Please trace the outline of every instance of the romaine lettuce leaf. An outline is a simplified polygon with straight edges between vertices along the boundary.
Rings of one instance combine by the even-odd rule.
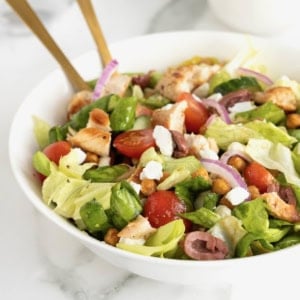
[[[269,220],[267,211],[264,204],[263,200],[259,198],[251,201],[244,202],[233,209],[233,215],[242,221],[243,225],[247,231],[256,235],[262,235],[268,230],[269,226]]]

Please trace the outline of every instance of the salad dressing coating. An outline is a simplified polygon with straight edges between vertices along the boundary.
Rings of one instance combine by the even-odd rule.
[[[139,254],[171,259],[208,260],[226,259],[263,254],[289,247],[300,242],[300,86],[298,82],[285,76],[275,79],[260,71],[260,65],[255,63],[256,52],[249,48],[249,53],[242,52],[226,63],[215,58],[194,57],[176,66],[171,66],[163,72],[150,70],[143,73],[115,73],[90,83],[95,93],[82,91],[74,95],[68,105],[65,124],[49,124],[35,117],[35,131],[39,148],[33,156],[33,165],[41,180],[42,197],[46,205],[95,238],[114,247]],[[114,69],[118,63],[114,60]]]

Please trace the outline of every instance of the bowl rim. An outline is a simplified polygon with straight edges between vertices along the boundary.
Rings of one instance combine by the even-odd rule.
[[[258,263],[263,260],[270,260],[282,255],[284,253],[293,252],[295,248],[299,248],[300,245],[296,245],[283,249],[269,253],[249,257],[237,258],[232,258],[220,260],[209,260],[205,261],[185,260],[163,258],[142,255],[116,248],[94,238],[70,223],[52,210],[27,187],[21,175],[18,171],[18,167],[12,155],[12,150],[14,146],[14,139],[17,135],[17,120],[23,109],[32,96],[41,86],[56,76],[65,76],[60,68],[56,68],[41,80],[35,86],[27,95],[24,100],[18,108],[13,118],[9,131],[8,148],[10,165],[14,176],[24,195],[43,216],[76,238],[82,243],[86,245],[90,245],[104,250],[125,258],[146,262],[155,263],[166,266],[178,266],[199,268],[199,266],[204,267],[215,268],[225,266],[232,266],[232,262],[235,265],[245,265],[249,263]],[[121,47],[123,43],[130,43],[138,41],[143,41],[143,39],[153,39],[174,36],[178,37],[187,35],[202,36],[220,36],[240,39],[245,38],[245,34],[225,31],[197,30],[183,30],[179,31],[173,31],[153,33],[135,36],[130,38],[120,40],[109,45],[112,49]],[[96,48],[83,53],[71,61],[75,65],[85,57],[96,53]],[[251,39],[260,43],[267,43],[265,38],[247,34]]]

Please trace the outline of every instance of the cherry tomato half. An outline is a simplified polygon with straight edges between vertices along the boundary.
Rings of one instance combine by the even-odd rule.
[[[268,191],[267,190],[268,186],[274,182],[274,178],[270,172],[264,167],[258,163],[254,162],[250,162],[246,167],[244,171],[244,176],[245,180],[248,185],[253,185],[257,187],[259,189],[260,193],[264,193]]]
[[[69,143],[65,141],[58,141],[51,144],[50,144],[43,149],[43,152],[49,159],[57,164],[58,164],[61,157],[69,153],[71,149],[71,147]]]
[[[153,227],[157,228],[172,221],[176,219],[180,219],[179,214],[186,212],[186,206],[176,195],[173,191],[168,191],[160,190],[151,194],[147,199],[145,203],[143,213],[145,217],[147,217],[150,223]],[[186,227],[186,231],[189,231],[192,223],[188,220],[184,220],[185,225]]]
[[[131,158],[139,158],[144,151],[149,148],[153,146],[155,146],[155,141],[153,137],[153,130],[151,129],[144,129],[140,130],[137,130],[127,131],[120,134],[116,137],[113,143],[113,146],[122,154]]]
[[[185,111],[185,124],[187,132],[199,133],[200,128],[204,125],[207,120],[209,116],[209,112],[205,106],[194,98],[192,94],[184,92],[180,94],[177,100],[178,101],[183,101],[183,100],[187,101],[188,106]]]

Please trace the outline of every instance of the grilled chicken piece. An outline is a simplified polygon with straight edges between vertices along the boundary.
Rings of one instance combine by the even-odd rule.
[[[143,217],[144,216],[139,215],[136,219],[129,223],[118,233],[118,237],[122,238],[137,239],[143,239],[145,240],[152,234],[157,230],[151,226],[147,218]]]
[[[184,124],[185,120],[185,116],[184,114],[185,110],[187,107],[187,102],[185,101],[181,101],[175,104],[169,104],[164,107],[163,108],[154,110],[152,116],[152,122],[153,126],[157,125],[161,125],[169,129],[170,130],[176,131],[182,133],[184,133],[185,129],[185,125]]]
[[[285,201],[280,198],[276,192],[273,192],[269,193],[264,193],[259,197],[263,198],[267,205],[267,209],[270,213],[273,216],[286,221],[291,222],[296,222],[300,221],[300,216],[298,211],[297,210],[295,205],[286,203]]]
[[[67,108],[67,115],[68,119],[70,119],[72,115],[79,111],[81,108],[91,103],[92,101],[92,92],[88,91],[81,91],[72,96]]]
[[[100,97],[102,97],[106,95],[115,94],[121,96],[119,97],[123,97],[125,94],[131,81],[131,77],[127,75],[116,73],[114,73],[109,80],[105,85],[103,89]]]
[[[179,95],[183,92],[191,92],[202,84],[206,82],[220,69],[220,65],[211,65],[203,63],[198,65],[181,66],[177,68],[170,68],[163,76],[159,81],[156,87],[156,90],[163,95],[173,101],[176,101]]]
[[[296,96],[292,90],[291,88],[287,87],[277,86],[279,87],[275,87],[271,88],[264,92],[259,92],[255,94],[255,102],[260,103],[271,102],[277,105],[285,111],[288,112],[292,112],[296,110],[297,108],[297,101]]]
[[[111,139],[111,133],[106,130],[95,128],[84,128],[80,130],[74,135],[69,137],[68,138],[69,143],[70,142],[73,147],[79,147],[85,151],[94,153],[100,156],[107,156],[109,155]]]
[[[91,128],[97,128],[103,130],[111,131],[110,125],[110,121],[109,116],[104,110],[98,108],[94,108],[89,114],[89,118],[86,127]]]

